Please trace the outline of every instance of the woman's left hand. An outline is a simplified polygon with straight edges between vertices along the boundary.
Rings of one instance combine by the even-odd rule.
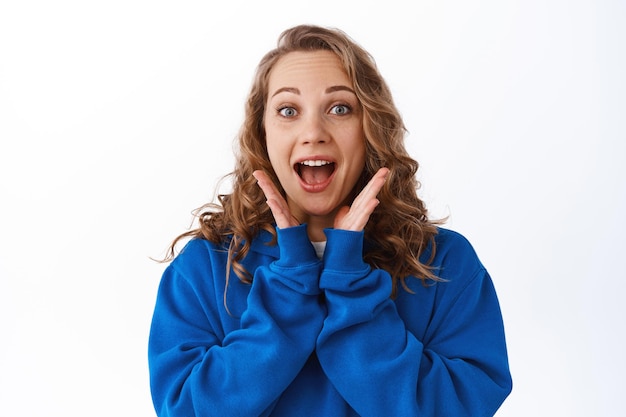
[[[384,184],[387,176],[389,172],[388,168],[382,167],[377,172],[355,199],[350,207],[346,206],[340,208],[335,217],[334,224],[334,228],[353,231],[359,231],[363,230],[368,221],[370,216],[379,203],[377,196]]]

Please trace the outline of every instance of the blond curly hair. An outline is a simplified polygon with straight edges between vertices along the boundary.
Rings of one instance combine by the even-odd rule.
[[[252,174],[255,170],[265,170],[284,197],[284,193],[270,162],[265,141],[264,114],[268,96],[268,80],[272,69],[279,59],[290,52],[327,50],[336,54],[353,84],[353,88],[363,108],[363,125],[366,144],[366,160],[364,169],[353,190],[353,198],[363,188],[380,167],[387,167],[390,171],[386,181],[378,196],[380,202],[364,229],[369,248],[363,259],[373,267],[389,271],[393,281],[393,296],[397,295],[398,283],[408,290],[405,279],[412,276],[425,282],[438,279],[429,264],[435,252],[434,240],[439,222],[429,220],[425,203],[416,195],[419,185],[416,176],[419,164],[409,156],[404,146],[405,126],[386,83],[380,74],[372,56],[341,30],[309,25],[300,25],[284,31],[279,37],[277,47],[266,54],[259,63],[245,107],[245,118],[238,135],[238,149],[234,171],[228,175],[232,181],[232,193],[217,195],[217,202],[207,204],[197,210],[198,227],[180,235],[171,243],[166,260],[174,258],[175,247],[181,239],[192,237],[203,238],[216,243],[228,243],[229,265],[227,273],[227,286],[231,267],[241,281],[251,283],[254,271],[247,271],[241,263],[250,250],[251,243],[261,230],[269,231],[277,242],[274,219],[265,201],[265,196]],[[430,244],[431,248],[430,260],[420,263],[420,256]]]

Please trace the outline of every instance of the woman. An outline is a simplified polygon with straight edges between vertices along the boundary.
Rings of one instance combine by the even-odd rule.
[[[501,314],[492,282],[467,240],[429,220],[424,204],[417,196],[416,163],[403,148],[404,127],[388,88],[368,53],[340,31],[311,26],[298,26],[282,33],[277,46],[261,60],[247,103],[245,121],[239,135],[240,150],[233,176],[233,193],[219,197],[219,204],[207,205],[199,217],[199,227],[176,238],[170,249],[171,258],[178,240],[193,237],[163,273],[148,344],[154,406],[159,416],[492,416],[512,389]]]

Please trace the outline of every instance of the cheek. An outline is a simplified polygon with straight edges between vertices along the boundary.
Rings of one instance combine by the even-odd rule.
[[[359,162],[363,166],[365,162],[366,148],[366,140],[362,131],[363,130],[359,130],[359,131],[355,133],[353,142],[352,142],[350,151],[353,156],[354,154],[354,160]]]
[[[366,153],[365,138],[353,149],[353,153],[355,156],[354,160],[355,164],[354,170],[355,170],[354,174],[357,178],[360,177],[365,169],[366,161]]]
[[[279,160],[279,155],[277,152],[277,148],[274,146],[270,146],[270,143],[268,142],[267,150],[269,159],[269,161],[275,171],[278,171],[279,165],[277,164],[280,159]]]
[[[280,141],[276,136],[272,136],[268,131],[266,137],[266,146],[270,164],[278,176],[282,176],[286,171],[290,171],[288,146]]]
[[[276,159],[276,154],[280,151],[281,147],[276,134],[272,126],[268,124],[264,124],[265,136],[265,143],[268,155],[273,165],[275,157]]]

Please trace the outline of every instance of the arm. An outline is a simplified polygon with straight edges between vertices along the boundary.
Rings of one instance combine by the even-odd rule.
[[[312,352],[325,312],[318,301],[319,294],[318,279],[321,267],[302,227],[279,232],[280,259],[267,266],[261,266],[256,270],[247,300],[247,307],[241,317],[240,328],[229,333],[221,341],[213,317],[221,307],[213,304],[222,297],[202,293],[207,291],[219,293],[210,286],[224,281],[212,276],[210,271],[218,269],[205,260],[196,270],[208,271],[204,277],[189,277],[171,265],[164,274],[158,296],[151,331],[149,349],[151,384],[153,399],[158,415],[175,417],[208,416],[249,416],[268,415],[276,400],[299,372]],[[201,259],[187,257],[187,262],[198,264]],[[201,289],[201,282],[212,281]]]
[[[428,341],[420,340],[407,329],[391,298],[391,278],[385,271],[372,269],[362,261],[362,233],[327,229],[328,241],[324,260],[325,266],[320,279],[320,287],[324,290],[329,313],[317,343],[317,355],[324,371],[347,402],[362,416],[486,416],[493,415],[510,390],[510,380],[500,311],[491,281],[482,268],[471,271],[472,277],[464,280],[466,284],[453,296],[446,297],[433,313]]]

